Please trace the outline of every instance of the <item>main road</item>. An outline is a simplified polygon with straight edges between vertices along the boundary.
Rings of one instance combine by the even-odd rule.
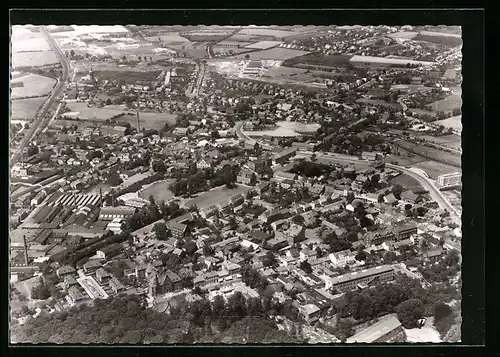
[[[447,210],[456,220],[460,221],[461,215],[429,178],[417,171],[414,171],[408,168],[388,163],[386,163],[386,166],[402,172],[418,181],[429,193],[434,200],[438,203],[440,207]],[[334,159],[335,161],[348,163],[358,163],[362,161],[355,157],[350,158],[346,155],[338,155],[331,153],[326,154],[322,152],[315,152],[316,156],[328,159]],[[238,122],[235,127],[236,135],[241,139],[243,139],[255,141],[265,148],[270,148],[273,150],[277,148],[264,143],[261,143],[251,138],[242,131],[243,122]],[[307,155],[307,152],[303,153]]]
[[[58,45],[47,30],[45,26],[40,26],[40,30],[45,36],[51,48],[58,58],[61,63],[63,68],[63,72],[56,85],[53,89],[48,99],[43,106],[31,126],[29,130],[21,141],[18,148],[11,158],[10,167],[12,168],[19,160],[23,151],[33,138],[38,129],[42,130],[44,125],[41,125],[49,123],[45,119],[47,113],[57,99],[64,91],[69,74],[70,68],[70,64],[67,58],[66,58]]]

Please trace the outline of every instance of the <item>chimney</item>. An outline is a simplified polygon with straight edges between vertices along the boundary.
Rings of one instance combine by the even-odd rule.
[[[137,132],[140,133],[140,124],[139,113],[137,110],[136,114],[137,118]]]
[[[28,253],[26,239],[25,235],[23,235],[24,251],[25,261],[25,265],[28,266],[29,264],[28,257]]]

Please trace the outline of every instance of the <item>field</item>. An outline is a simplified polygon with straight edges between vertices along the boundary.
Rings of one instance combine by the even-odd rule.
[[[222,201],[230,198],[238,194],[246,194],[251,188],[246,186],[241,185],[237,185],[237,187],[233,189],[229,189],[224,186],[218,187],[207,192],[201,194],[195,198],[188,200],[184,205],[188,207],[195,205],[200,209],[206,207],[216,204]]]
[[[441,120],[439,120],[432,123],[443,125],[444,127],[453,129],[461,132],[462,130],[462,126],[461,115],[457,116],[456,116]]]
[[[414,179],[410,176],[405,174],[402,174],[398,176],[390,180],[389,179],[389,183],[393,185],[395,184],[399,184],[405,188],[405,189],[414,190],[421,190],[422,188],[418,181]]]
[[[22,87],[11,88],[11,98],[13,99],[18,98],[35,97],[47,95],[52,89],[56,85],[56,80],[50,78],[32,74],[28,74],[28,75],[14,79],[10,83],[23,83]]]
[[[30,30],[25,26],[21,25],[12,25],[11,45],[12,53],[20,52],[41,51],[50,51],[50,47],[42,33],[38,32],[34,32]]]
[[[177,115],[173,114],[165,113],[156,113],[140,112],[140,122],[141,128],[144,127],[148,129],[154,129],[159,130],[164,128],[166,122],[170,125],[175,125]],[[126,115],[117,119],[117,121],[130,123],[134,127],[137,122],[135,112],[134,115]]]
[[[166,202],[174,197],[173,193],[168,189],[169,185],[174,181],[172,180],[163,180],[165,181],[156,182],[143,189],[139,194],[139,198],[140,197],[144,199],[149,199],[150,196],[153,196],[156,202],[158,202],[162,200]]]
[[[450,165],[455,166],[461,166],[461,159],[460,155],[451,153],[441,150],[433,148],[426,146],[418,145],[411,142],[401,140],[397,142],[398,146],[407,149],[411,150],[414,154],[423,156],[427,159],[435,160],[441,162],[445,162]]]
[[[245,28],[239,31],[238,33],[243,35],[260,36],[272,36],[278,38],[284,38],[295,35],[298,33],[292,31],[288,31],[266,28],[262,28],[256,27],[254,28]]]
[[[14,285],[17,290],[23,295],[27,298],[31,297],[31,289],[39,285],[40,285],[40,277],[34,277],[23,281],[16,282]]]
[[[297,134],[296,130],[303,132],[310,132],[312,133],[318,130],[320,126],[319,124],[300,124],[296,122],[291,122],[284,121],[280,122],[277,122],[277,128],[275,129],[259,131],[244,131],[246,135],[253,136],[261,136],[265,135],[281,137],[289,137],[302,135],[298,133]]]
[[[191,42],[187,38],[180,36],[178,32],[173,32],[164,34],[166,33],[161,34],[158,36],[150,36],[145,38],[145,39],[154,43],[158,43],[158,40],[161,39],[161,44],[173,47],[178,46],[182,46],[183,44],[187,44]]]
[[[12,53],[12,68],[31,67],[35,67],[48,65],[57,63],[59,62],[54,52],[50,51],[33,51],[31,52],[16,52]]]
[[[280,41],[262,41],[252,44],[246,46],[247,48],[264,50],[267,49],[278,46],[283,42]]]
[[[95,77],[99,80],[113,80],[122,81],[126,83],[133,84],[138,81],[142,81],[147,82],[154,81],[159,76],[161,72],[160,70],[150,71],[135,71],[125,70],[121,71],[117,70],[99,70],[94,72]]]
[[[11,120],[29,120],[33,118],[40,107],[47,98],[48,97],[37,97],[39,98],[20,99],[11,101]]]
[[[249,53],[251,60],[260,60],[264,59],[279,60],[285,60],[293,58],[298,56],[302,56],[308,53],[307,51],[303,51],[291,49],[283,48],[273,48],[271,49]],[[246,54],[241,54],[239,55],[231,56],[231,58],[244,59]]]
[[[353,57],[350,55],[328,55],[312,54],[308,54],[300,57],[297,57],[292,60],[288,61],[286,65],[305,64],[311,65],[326,66],[336,67],[349,65],[350,64],[349,60]]]
[[[428,135],[419,135],[418,137],[437,144],[459,150],[462,147],[461,142],[461,137],[457,135],[453,134],[449,135],[447,135],[436,137]]]
[[[66,115],[74,117],[78,117],[81,119],[90,119],[101,120],[103,121],[115,115],[127,112],[126,106],[119,106],[117,105],[100,108],[92,107],[87,107],[87,103],[76,102],[71,103],[67,103],[67,107],[72,113],[66,113]]]
[[[388,107],[396,109],[400,109],[402,108],[400,104],[399,103],[395,103],[387,102],[383,100],[371,99],[362,98],[355,101],[358,103],[360,103],[372,105],[379,105]]]
[[[388,163],[393,163],[400,166],[413,166],[418,163],[419,163],[426,160],[425,159],[419,156],[414,155],[416,156],[411,157],[405,156],[389,155],[384,161]],[[400,150],[401,153],[404,150]]]
[[[225,47],[221,47],[216,45],[212,47],[212,51],[215,53],[227,53],[230,51],[234,51],[232,52],[236,54],[245,53],[251,51],[250,49],[245,48],[241,48],[229,47],[231,48]]]
[[[423,170],[433,179],[437,179],[437,176],[454,172],[461,172],[461,169],[453,166],[448,165],[433,161],[422,161],[412,166],[414,166]]]
[[[462,104],[461,93],[461,87],[458,87],[453,89],[453,93],[449,96],[446,98],[439,101],[429,104],[433,111],[442,111],[447,112],[457,108],[461,108]]]
[[[394,38],[405,39],[410,39],[416,37],[418,34],[418,32],[414,32],[404,31],[402,32],[398,32],[389,34],[388,37]]]

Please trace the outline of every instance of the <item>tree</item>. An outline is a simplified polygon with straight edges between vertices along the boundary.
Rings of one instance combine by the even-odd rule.
[[[28,156],[32,156],[38,154],[39,152],[39,148],[36,146],[33,145],[29,146],[27,150],[27,154]]]
[[[142,58],[139,54],[138,58],[139,62],[143,59]]]
[[[168,229],[165,223],[161,222],[157,223],[156,223],[153,228],[153,232],[155,233],[155,237],[160,240],[166,240],[168,237]]]
[[[356,254],[355,259],[359,261],[363,261],[367,259],[367,254],[362,250],[361,250]]]
[[[73,50],[70,51],[70,56],[73,57],[74,57],[75,53],[75,51]]]
[[[297,215],[292,218],[292,222],[298,225],[303,225],[305,220],[303,216],[299,215]]]
[[[453,314],[453,312],[452,308],[448,305],[444,303],[440,302],[439,302],[434,305],[434,321],[435,323]]]
[[[248,54],[246,55],[245,56],[245,60],[248,60],[246,61],[250,60],[250,55]]]
[[[395,197],[396,199],[400,200],[401,198],[401,193],[402,193],[404,189],[401,184],[397,184],[392,187],[391,191]]]
[[[409,299],[399,304],[396,308],[397,317],[405,328],[409,329],[417,327],[418,320],[424,316],[424,307],[422,303],[419,299]]]
[[[452,249],[448,251],[446,256],[444,260],[445,264],[449,267],[454,266],[454,265],[459,263],[460,259],[460,254],[456,249]]]
[[[305,272],[309,274],[312,273],[312,268],[310,264],[306,259],[305,261],[301,262],[299,267]]]
[[[120,185],[123,181],[120,177],[117,171],[113,171],[109,174],[107,182],[110,186],[115,187]]]

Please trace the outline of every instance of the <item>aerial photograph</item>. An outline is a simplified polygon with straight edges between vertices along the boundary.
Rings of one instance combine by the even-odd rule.
[[[461,272],[462,38],[460,26],[254,26],[228,26],[48,25],[11,25],[10,74],[9,331],[12,344],[132,344],[157,345],[433,343],[461,342]]]

